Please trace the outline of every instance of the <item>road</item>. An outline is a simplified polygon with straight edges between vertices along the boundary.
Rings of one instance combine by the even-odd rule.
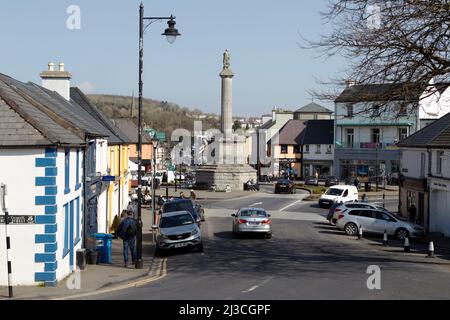
[[[90,297],[90,299],[184,299],[190,300],[215,299],[221,300],[264,299],[450,299],[450,265],[444,262],[431,259],[420,259],[403,255],[398,252],[388,252],[379,250],[369,242],[356,240],[337,231],[325,222],[326,210],[318,208],[314,203],[301,201],[307,194],[301,193],[293,195],[275,195],[268,189],[243,198],[217,201],[205,201],[207,220],[202,226],[205,248],[204,253],[190,252],[173,253],[166,257],[167,273],[163,279],[147,285]],[[231,219],[229,215],[244,206],[264,207],[273,215],[273,239],[254,238],[234,239],[231,233]],[[368,273],[367,268],[373,264],[381,269],[381,290],[369,290],[367,286]],[[389,200],[389,205],[396,207],[395,201]]]

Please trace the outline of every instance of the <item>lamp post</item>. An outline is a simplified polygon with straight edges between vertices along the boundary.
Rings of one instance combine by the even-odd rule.
[[[174,43],[176,37],[181,35],[175,27],[175,17],[172,16],[168,17],[144,17],[144,7],[141,2],[139,10],[139,85],[138,112],[138,206],[137,210],[138,222],[138,230],[136,238],[137,242],[136,247],[136,253],[137,255],[135,265],[137,269],[143,269],[142,252],[142,218],[141,214],[142,194],[141,190],[142,178],[141,170],[142,160],[142,107],[143,85],[142,77],[143,75],[143,37],[145,29],[152,23],[159,20],[168,20],[168,27],[162,35],[166,36],[169,43]],[[144,20],[149,21],[149,23],[144,28]]]

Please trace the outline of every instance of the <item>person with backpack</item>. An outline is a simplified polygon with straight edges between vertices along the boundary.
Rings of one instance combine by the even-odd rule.
[[[135,263],[136,259],[136,246],[135,246],[137,230],[137,221],[133,217],[133,212],[128,211],[127,216],[120,224],[118,230],[118,235],[123,241],[123,247],[124,267],[128,267],[128,249],[130,249],[132,258],[132,262]]]

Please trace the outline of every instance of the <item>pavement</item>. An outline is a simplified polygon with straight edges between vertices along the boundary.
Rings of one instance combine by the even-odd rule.
[[[154,245],[151,230],[151,214],[149,208],[143,208],[142,212],[143,222],[143,259],[144,265],[143,269],[135,269],[133,265],[124,268],[122,241],[121,239],[113,239],[112,244],[112,264],[86,265],[86,269],[75,272],[70,276],[63,280],[59,281],[57,287],[31,286],[14,286],[14,299],[66,299],[72,297],[77,297],[81,298],[89,295],[93,293],[106,292],[118,287],[127,287],[132,283],[145,280],[150,280],[161,276],[164,266],[164,260],[154,258]],[[6,287],[0,287],[0,299],[6,299],[8,291]]]

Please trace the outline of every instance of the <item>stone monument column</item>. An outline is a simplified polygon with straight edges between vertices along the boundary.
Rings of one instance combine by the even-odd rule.
[[[232,124],[233,126],[232,117],[232,79],[234,75],[231,69],[230,62],[230,56],[228,50],[225,50],[223,57],[223,69],[220,75],[222,82],[221,110],[221,131],[225,137],[231,137],[232,133]]]

